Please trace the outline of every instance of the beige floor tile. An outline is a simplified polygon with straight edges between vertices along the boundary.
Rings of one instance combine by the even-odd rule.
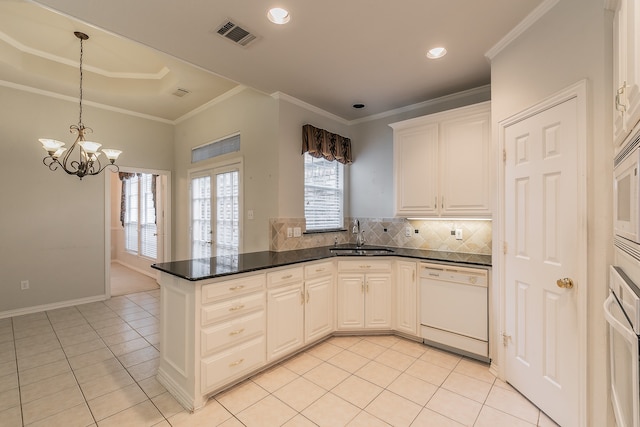
[[[0,342],[0,353],[2,352],[11,351],[15,351],[15,344],[13,340],[9,340],[11,341]]]
[[[148,399],[147,397],[137,384],[132,384],[121,389],[116,390],[96,398],[88,401],[89,406],[94,417],[98,422],[115,414],[138,404]]]
[[[184,410],[183,406],[168,392],[159,395],[152,398],[151,400],[165,418],[169,418],[174,415],[175,415]]]
[[[391,426],[378,418],[370,414],[365,411],[361,411],[352,421],[347,424],[348,427],[391,427]]]
[[[422,409],[422,406],[389,391],[385,390],[364,409],[371,414],[395,427],[400,427],[409,426]]]
[[[366,336],[362,338],[369,342],[379,345],[383,347],[389,348],[404,339],[393,335],[373,335],[371,336]]]
[[[239,420],[247,426],[280,426],[296,416],[296,412],[284,403],[273,396],[269,395],[236,415]]]
[[[118,358],[125,367],[126,368],[154,359],[159,358],[160,354],[157,349],[149,345],[149,346],[118,356]]]
[[[327,427],[344,426],[354,419],[360,411],[359,408],[329,392],[316,401],[301,413],[307,418],[322,427],[327,426]]]
[[[482,404],[447,390],[440,388],[431,399],[425,407],[465,425],[472,425],[476,420],[482,406]]]
[[[61,374],[35,383],[20,387],[21,400],[23,404],[57,393],[64,393],[65,389],[73,387],[77,387],[77,383],[75,377],[72,372],[67,371],[67,372]]]
[[[299,377],[297,374],[281,365],[278,365],[253,377],[252,380],[267,391],[272,393],[279,389],[285,385],[288,384]]]
[[[103,336],[102,339],[106,345],[111,346],[133,340],[142,338],[143,337],[134,330],[133,329],[107,336]]]
[[[16,340],[20,340],[28,338],[41,337],[55,335],[55,333],[51,325],[50,325],[16,331],[14,329],[14,336]]]
[[[94,365],[101,362],[114,358],[113,353],[107,348],[105,347],[82,354],[68,358],[69,363],[73,370],[80,369],[85,367]]]
[[[222,423],[217,426],[219,427],[245,427],[237,418],[233,417],[228,419]]]
[[[132,328],[137,329],[144,327],[146,327],[151,325],[158,326],[160,321],[156,318],[151,316],[140,319],[127,322]]]
[[[326,390],[330,390],[351,375],[349,373],[329,363],[325,362],[304,374],[303,377]]]
[[[20,394],[18,388],[14,388],[0,393],[0,411],[3,411],[12,407],[20,405]]]
[[[334,365],[339,368],[344,370],[350,373],[354,373],[365,365],[370,361],[369,359],[352,352],[348,350],[344,350],[329,359],[328,358],[328,362]]]
[[[83,384],[114,372],[124,370],[124,369],[120,363],[116,358],[111,358],[84,368],[74,370],[74,374],[79,384]]]
[[[202,427],[217,426],[234,417],[215,399],[210,399],[203,408],[194,413],[183,411],[173,416],[168,419],[169,423],[174,427]]]
[[[118,319],[124,323],[120,323],[104,327],[105,328],[96,329],[96,333],[101,337],[105,337],[131,331],[135,331],[126,323],[120,319]]]
[[[90,332],[94,332],[94,328],[87,323],[85,324],[57,331],[56,335],[60,338],[79,335],[85,334]]]
[[[87,321],[80,314],[78,318],[73,318],[60,321],[54,323],[52,320],[52,325],[55,331],[58,332],[66,329],[80,326],[89,325]]]
[[[486,400],[485,405],[489,406],[524,420],[535,425],[538,420],[540,412],[539,409],[519,393],[515,391],[511,391],[501,387],[492,387],[492,388]]]
[[[325,361],[340,353],[344,348],[337,346],[325,341],[321,343],[316,345],[307,351],[306,353],[319,359]]]
[[[30,357],[61,348],[60,342],[58,340],[55,336],[36,336],[38,337],[33,337],[23,340],[17,342],[16,349],[16,354],[18,358]],[[30,338],[36,338],[33,340]]]
[[[430,348],[419,358],[422,360],[451,370],[455,368],[462,359],[462,357],[458,355],[442,350],[434,348]]]
[[[25,370],[20,372],[19,381],[21,386],[25,386],[66,372],[71,372],[71,369],[66,358],[52,363]]]
[[[484,403],[491,389],[491,384],[465,375],[459,374],[456,372],[452,372],[442,385],[443,388],[479,402]]]
[[[159,362],[160,358],[157,358],[126,368],[134,379],[138,382],[156,375],[158,370]]]
[[[558,427],[558,425],[543,412],[541,410],[540,415],[538,422],[538,426],[541,427]]]
[[[95,339],[93,340],[87,341],[79,344],[71,345],[64,347],[63,350],[68,358],[88,353],[95,350],[103,349],[107,347],[101,339]]]
[[[134,381],[125,369],[120,369],[81,384],[80,386],[87,400],[91,400],[109,393],[126,387],[134,383]]]
[[[22,405],[23,413],[23,418],[25,425],[41,420],[60,413],[70,408],[83,404],[85,399],[77,386],[65,390],[64,393],[57,393],[26,403]]]
[[[160,334],[158,333],[154,333],[156,334],[153,334],[145,336],[144,337],[150,344],[159,349],[160,345]]]
[[[149,346],[149,343],[143,338],[141,337],[136,339],[113,345],[110,346],[111,351],[117,356],[120,356],[127,353],[144,348]]]
[[[283,424],[283,427],[316,427],[316,424],[311,421],[302,415],[298,414],[290,420]]]
[[[298,378],[273,393],[273,395],[297,411],[300,412],[326,393],[326,390],[303,377],[298,377]]]
[[[146,327],[135,328],[136,331],[140,334],[145,337],[155,334],[159,334],[159,327],[158,323],[153,325],[145,326]]]
[[[416,358],[420,357],[429,349],[425,345],[419,342],[412,341],[404,339],[401,339],[395,344],[390,348],[392,349],[410,356]]]
[[[49,417],[48,417],[29,425],[29,427],[83,427],[91,425],[94,425],[94,420],[85,401],[80,404],[67,409]]]
[[[383,388],[376,385],[359,377],[352,375],[336,386],[331,392],[352,404],[362,409],[363,409],[377,397],[383,390]]]
[[[323,363],[323,361],[306,353],[302,353],[284,362],[283,366],[297,374],[301,375],[309,371],[315,367]]]
[[[478,417],[474,427],[535,427],[536,424],[529,423],[523,420],[488,406],[483,406]]]
[[[98,427],[128,427],[149,426],[153,426],[165,421],[162,415],[153,403],[147,400],[98,422]]]
[[[383,346],[376,344],[365,339],[363,339],[349,348],[349,350],[362,356],[371,359],[373,359],[385,351],[387,348]]]
[[[424,406],[435,393],[438,388],[434,385],[413,376],[403,373],[399,377],[390,384],[387,389],[420,405]]]
[[[400,371],[382,364],[375,361],[372,361],[354,373],[359,377],[371,382],[381,387],[385,388],[395,380],[401,373]]]
[[[62,346],[65,347],[79,344],[85,342],[95,340],[99,338],[98,334],[94,331],[91,331],[76,335],[71,335],[58,338]]]
[[[0,377],[0,392],[2,392],[10,390],[18,387],[18,377],[17,372],[15,372],[10,374],[6,375]]]
[[[357,343],[363,339],[358,336],[334,336],[326,341],[341,348],[346,349]]]
[[[161,394],[167,391],[165,387],[153,376],[139,382],[138,384],[149,398],[151,398]]]
[[[20,358],[18,360],[18,369],[20,372],[25,370],[52,363],[57,361],[66,359],[64,352],[60,349],[54,350],[28,357]],[[0,374],[2,374],[2,369],[0,366]]]
[[[0,333],[0,343],[4,343],[6,342],[13,341],[14,340],[14,336],[12,330],[11,330],[4,332]]]
[[[20,406],[15,406],[5,410],[0,410],[0,427],[17,427],[22,426],[22,415]]]
[[[480,380],[493,384],[496,378],[489,370],[487,364],[477,361],[465,358],[463,358],[455,367],[454,371]]]
[[[91,326],[102,336],[106,329],[111,327],[115,327],[118,332],[122,331],[116,327],[127,326],[127,323],[114,313],[113,312],[112,317],[105,318],[99,317],[90,322]],[[132,329],[129,327],[123,329],[127,330]]]
[[[465,426],[457,422],[438,413],[426,408],[424,408],[416,418],[412,424],[412,427],[460,427]]]
[[[16,357],[15,350],[8,350],[6,351],[0,352],[0,364],[11,362],[16,360]]]
[[[407,368],[415,362],[416,358],[412,356],[406,354],[393,349],[388,349],[374,359],[378,362],[402,371],[406,370]]]
[[[215,399],[225,408],[232,413],[236,414],[254,404],[268,395],[268,392],[249,379],[227,391],[215,396]]]
[[[134,311],[136,312],[131,312],[124,314],[120,314],[120,317],[124,319],[124,320],[128,322],[136,320],[138,320],[149,317],[152,317],[152,315],[146,311],[142,309],[138,310]]]
[[[418,359],[410,367],[406,369],[405,373],[411,375],[435,385],[440,386],[451,372],[450,370]]]

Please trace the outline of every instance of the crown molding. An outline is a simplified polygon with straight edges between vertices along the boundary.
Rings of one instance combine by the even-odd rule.
[[[230,98],[244,91],[247,87],[243,85],[238,85],[233,88],[202,105],[187,113],[172,122],[173,124],[177,124],[186,120],[209,108]]]
[[[521,35],[558,3],[561,0],[546,0],[536,8],[505,36],[484,55],[490,61],[498,54]]]

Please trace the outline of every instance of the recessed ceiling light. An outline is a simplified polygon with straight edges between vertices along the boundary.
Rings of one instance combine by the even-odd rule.
[[[282,8],[277,7],[269,10],[267,15],[269,20],[274,23],[280,25],[288,23],[290,19],[290,15],[288,11]]]
[[[442,57],[446,55],[447,51],[444,47],[436,47],[429,50],[426,55],[428,59],[437,59]]]
[[[361,109],[365,107],[365,105],[361,103],[355,103],[357,104],[353,104],[353,108],[357,109]]]

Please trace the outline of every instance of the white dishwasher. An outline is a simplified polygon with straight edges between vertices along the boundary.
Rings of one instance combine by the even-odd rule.
[[[422,263],[420,265],[421,333],[424,343],[484,361],[489,362],[488,327],[488,273],[486,269],[481,269]]]

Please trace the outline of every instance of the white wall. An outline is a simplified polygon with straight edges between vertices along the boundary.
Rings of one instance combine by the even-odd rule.
[[[26,308],[85,298],[98,298],[105,293],[105,180],[104,176],[85,177],[82,181],[61,171],[51,172],[41,162],[46,154],[37,139],[44,137],[58,139],[70,146],[76,136],[69,134],[69,125],[77,123],[78,102],[66,101],[0,86],[0,132],[3,160],[0,176],[1,217],[0,226],[0,315],[4,316]],[[124,150],[119,163],[124,165],[172,170],[172,126],[84,105],[83,119],[86,125],[94,129],[93,139],[107,147]],[[20,290],[20,280],[30,280],[30,290]]]
[[[607,290],[607,267],[612,259],[612,236],[611,225],[613,144],[612,146],[611,110],[613,102],[611,71],[612,58],[611,13],[605,11],[602,0],[563,0],[492,60],[492,117],[495,131],[498,122],[585,78],[588,82],[588,236],[588,400],[587,405],[590,426],[612,425],[608,402],[606,370],[606,332],[602,306]]]

